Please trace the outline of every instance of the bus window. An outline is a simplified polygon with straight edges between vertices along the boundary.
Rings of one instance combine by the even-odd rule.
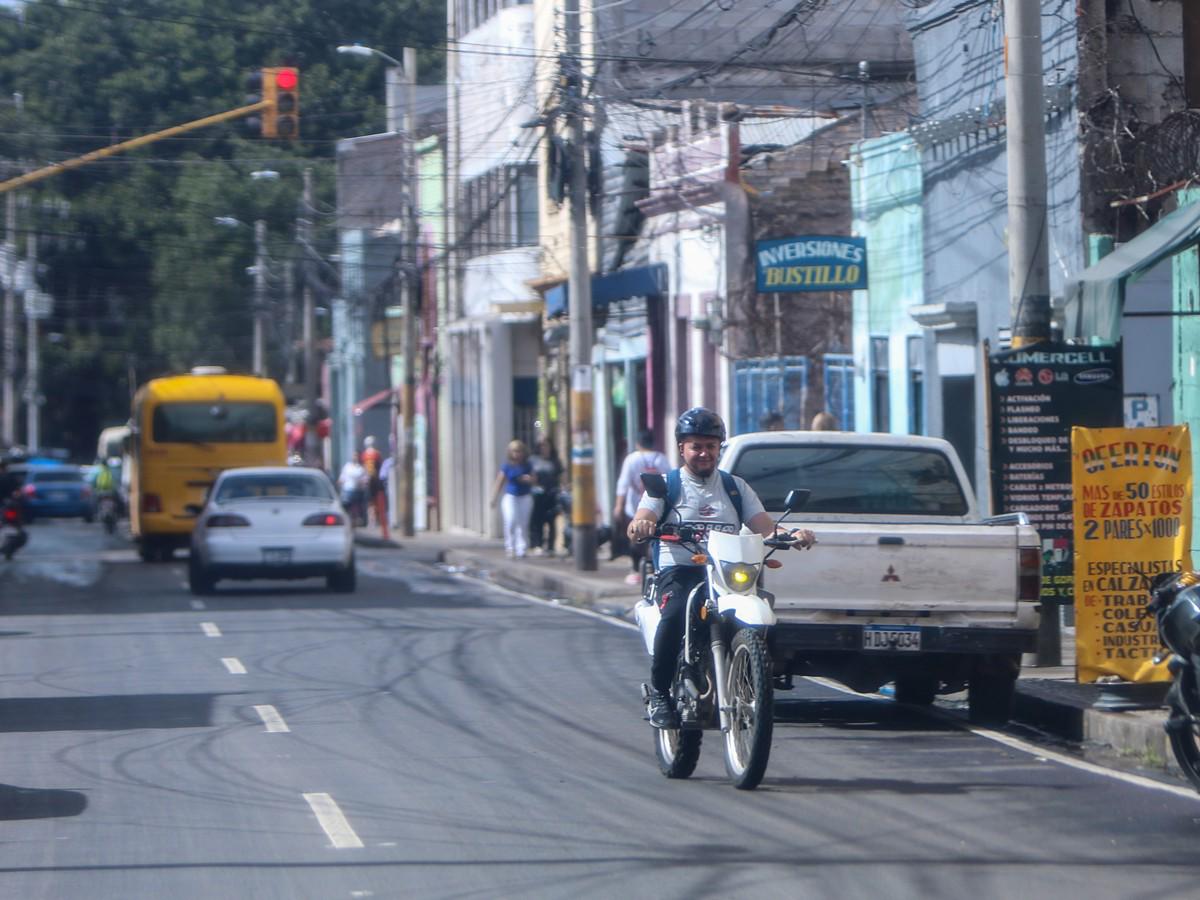
[[[238,402],[221,402],[217,403],[163,403],[152,411],[152,440],[156,443],[271,443],[277,439],[277,416],[275,407],[266,403]]]

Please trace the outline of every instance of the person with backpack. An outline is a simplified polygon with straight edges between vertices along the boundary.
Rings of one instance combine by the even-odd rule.
[[[627,533],[631,541],[646,541],[654,536],[658,524],[671,515],[671,524],[687,525],[704,533],[715,530],[737,534],[742,525],[763,536],[790,536],[806,549],[816,541],[811,529],[778,530],[753,489],[741,478],[717,469],[717,461],[727,433],[719,415],[700,406],[685,411],[678,419],[675,436],[683,465],[667,474],[667,497],[659,500],[644,493]],[[656,633],[651,670],[651,691],[647,706],[651,725],[657,728],[675,728],[675,713],[669,691],[682,643],[688,594],[705,579],[705,565],[693,562],[690,551],[673,543],[659,541],[656,551],[658,597],[661,619]]]
[[[616,494],[613,512],[614,534],[623,533],[634,518],[644,490],[640,475],[646,473],[665,474],[671,467],[666,455],[654,449],[654,434],[648,429],[643,429],[637,435],[636,450],[626,456],[621,468],[616,487]],[[646,546],[631,542],[629,550],[634,570],[626,577],[626,584],[641,584],[640,567],[641,558],[648,552]]]

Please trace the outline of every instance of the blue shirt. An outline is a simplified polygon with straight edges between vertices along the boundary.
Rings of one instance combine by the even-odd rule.
[[[499,468],[505,477],[505,493],[518,496],[522,496],[530,493],[532,488],[531,484],[519,482],[518,478],[523,475],[528,475],[532,473],[532,467],[529,461],[518,464],[506,462]]]

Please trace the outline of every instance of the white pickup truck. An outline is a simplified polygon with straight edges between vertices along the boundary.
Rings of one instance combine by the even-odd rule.
[[[939,439],[871,433],[825,432],[761,432],[731,437],[719,466],[747,480],[771,513],[782,514],[784,497],[793,487],[812,490],[806,507],[785,520],[814,529],[819,542],[810,552],[783,555],[784,569],[766,574],[766,588],[774,593],[778,624],[772,629],[771,646],[776,678],[788,685],[793,676],[827,676],[863,693],[893,681],[897,701],[930,705],[937,694],[967,688],[970,718],[979,723],[997,723],[1009,719],[1021,654],[1034,648],[1040,613],[1041,554],[1038,535],[1021,514],[981,519],[969,482],[951,444]]]

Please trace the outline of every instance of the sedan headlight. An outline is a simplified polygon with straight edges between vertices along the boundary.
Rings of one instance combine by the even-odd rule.
[[[752,590],[755,586],[758,578],[759,566],[742,563],[722,563],[722,574],[724,582],[734,591],[744,593]]]

